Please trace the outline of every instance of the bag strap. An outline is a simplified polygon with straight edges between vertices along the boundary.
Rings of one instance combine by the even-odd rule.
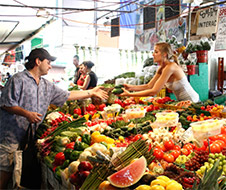
[[[33,131],[35,130],[36,132],[36,128],[34,129],[33,130],[34,126],[33,128],[32,123],[29,123],[29,125],[26,131],[26,133],[19,145],[18,149],[21,150],[25,150],[29,144],[32,144],[30,143],[34,142],[34,136],[35,136]],[[37,124],[34,125],[37,126]]]

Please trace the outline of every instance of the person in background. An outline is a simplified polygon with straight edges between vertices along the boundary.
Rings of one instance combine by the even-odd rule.
[[[84,80],[84,82],[82,86],[79,86],[80,88],[84,90],[89,89],[91,89],[97,86],[97,83],[98,79],[95,73],[91,70],[94,65],[94,63],[90,61],[85,61],[83,62],[84,68],[83,66],[83,71],[82,71],[84,76],[86,76]]]
[[[82,89],[83,85],[84,85],[85,79],[87,75],[86,76],[86,72],[83,62],[81,65],[80,63],[79,70],[80,76],[78,80],[77,79],[77,84],[80,89]]]
[[[17,150],[19,145],[23,139],[30,123],[35,123],[40,124],[43,120],[46,114],[49,105],[54,104],[61,107],[66,101],[87,98],[94,96],[103,99],[107,99],[108,97],[106,92],[101,89],[101,87],[97,87],[90,90],[78,91],[65,91],[61,89],[41,76],[46,75],[51,68],[51,61],[55,61],[56,57],[51,56],[44,48],[38,48],[31,51],[28,57],[24,59],[28,61],[25,64],[26,69],[24,71],[14,74],[2,90],[2,94],[0,100],[0,172],[0,189],[6,189],[9,181],[12,177],[13,167],[13,152]]]
[[[123,93],[119,96],[129,96],[136,97],[149,96],[153,96],[159,93],[161,89],[165,86],[169,89],[173,91],[178,101],[189,100],[195,102],[199,102],[199,96],[192,87],[187,79],[187,78],[181,67],[178,63],[177,57],[172,50],[171,45],[165,42],[160,42],[155,44],[153,56],[155,62],[159,64],[159,68],[154,76],[148,84],[138,85],[134,85],[124,84]],[[136,92],[129,92],[134,91]]]
[[[12,75],[8,72],[6,74],[6,79],[9,80],[10,79]]]
[[[80,76],[79,67],[79,56],[77,55],[76,54],[73,58],[73,63],[76,68],[74,76],[74,84],[77,84],[77,80],[78,80]]]

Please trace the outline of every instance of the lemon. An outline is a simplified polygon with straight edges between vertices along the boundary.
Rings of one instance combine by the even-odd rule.
[[[158,179],[156,179],[152,181],[150,185],[152,186],[157,185],[159,185],[165,187],[166,186],[166,182],[162,180]]]
[[[148,185],[142,185],[138,186],[135,190],[151,190],[151,187]]]
[[[183,189],[182,185],[178,183],[173,182],[171,183],[170,184],[166,186],[166,190],[183,190]]]
[[[159,185],[153,185],[150,190],[165,190],[165,188],[163,186]]]
[[[169,181],[171,181],[169,180],[171,179],[166,176],[159,176],[156,178],[164,181],[167,183]]]
[[[171,179],[166,183],[166,187],[167,186],[172,183],[179,183],[176,181]]]

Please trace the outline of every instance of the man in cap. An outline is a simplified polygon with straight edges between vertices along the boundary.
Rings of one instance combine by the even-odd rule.
[[[106,92],[101,89],[101,87],[97,87],[93,89],[84,91],[64,91],[41,76],[48,74],[49,69],[51,69],[51,61],[55,61],[56,57],[51,56],[44,48],[38,48],[31,51],[29,56],[24,59],[28,60],[25,64],[26,69],[22,72],[17,73],[11,77],[2,91],[2,94],[0,100],[0,189],[5,189],[12,176],[13,168],[13,154],[18,148],[18,146],[23,138],[30,123],[35,123],[40,124],[43,120],[48,108],[49,104],[54,104],[61,107],[67,100],[74,100],[96,96],[102,99],[106,99],[108,97]]]
[[[74,76],[74,84],[77,84],[77,80],[78,80],[80,76],[79,69],[79,56],[77,55],[76,54],[73,58],[73,63],[76,68]]]

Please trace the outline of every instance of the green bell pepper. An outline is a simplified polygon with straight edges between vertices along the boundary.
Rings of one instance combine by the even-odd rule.
[[[88,134],[84,134],[82,137],[82,142],[83,142],[89,145],[91,144],[91,136]]]
[[[79,157],[79,155],[80,155],[82,151],[73,150],[70,156],[70,160],[72,161],[76,161]]]

